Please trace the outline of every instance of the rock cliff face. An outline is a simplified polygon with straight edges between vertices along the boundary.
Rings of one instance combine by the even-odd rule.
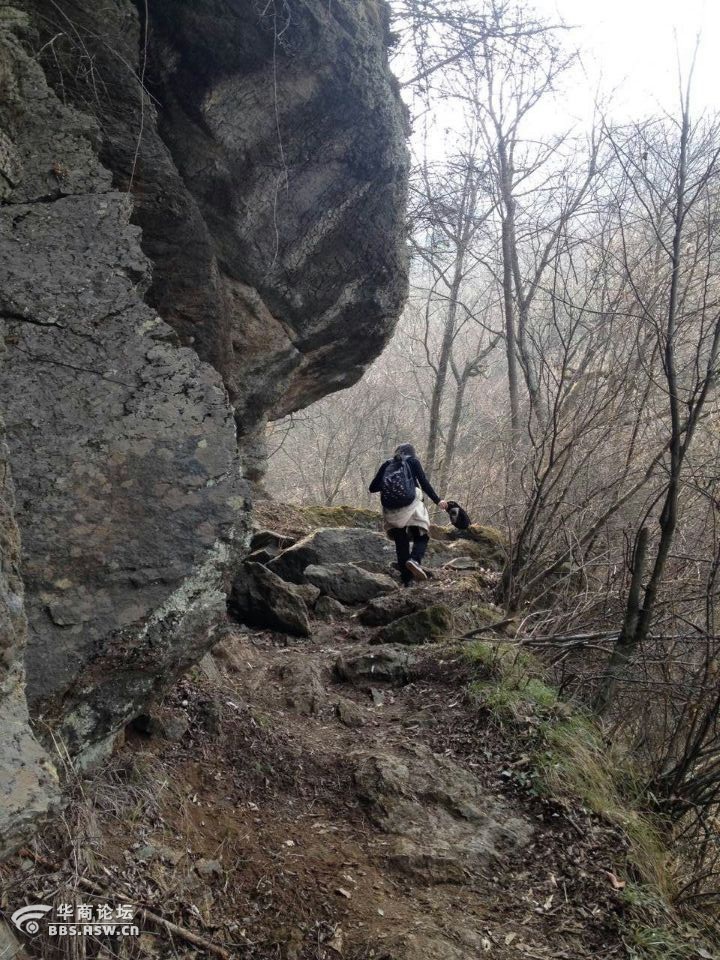
[[[86,0],[28,0],[0,8],[0,310],[5,334],[0,378],[21,537],[28,623],[27,690],[37,732],[89,760],[162,686],[206,650],[225,611],[227,580],[244,545],[249,483],[262,473],[262,436],[266,418],[281,415],[356,380],[388,339],[404,297],[403,209],[406,162],[402,113],[385,61],[384,5],[374,0],[300,0],[259,5],[250,0],[155,1],[149,23],[129,0],[101,6]],[[38,787],[38,809],[52,799],[42,754],[24,724],[18,633],[13,641],[0,692],[14,712]],[[8,765],[23,763],[7,751]]]
[[[386,62],[386,7],[380,0],[280,0],[201,0],[192,4],[158,0],[149,5],[150,21],[127,0],[108,6],[78,0],[67,7],[74,33],[48,0],[34,0],[44,42],[53,45],[41,58],[56,88],[84,112],[96,116],[102,135],[99,152],[116,185],[133,193],[133,221],[142,227],[141,243],[154,268],[146,299],[197,353],[221,372],[235,408],[246,473],[254,478],[263,472],[262,440],[266,419],[286,414],[356,381],[387,341],[407,292],[403,219],[407,158],[402,107]]]
[[[14,519],[14,493],[3,430],[0,429],[0,729],[2,733],[2,745],[0,749],[0,859],[14,850],[30,828],[54,806],[58,798],[57,776],[47,756],[31,733],[25,696],[23,655],[27,629],[23,603],[23,584],[19,573],[20,549],[18,529]]]

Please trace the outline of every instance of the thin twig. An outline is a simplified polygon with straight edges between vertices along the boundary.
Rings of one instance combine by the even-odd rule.
[[[225,960],[232,960],[231,954],[224,948],[210,941],[196,933],[167,919],[140,905],[135,904],[144,920],[163,926],[167,931],[180,937],[186,941],[205,950],[210,953]],[[89,892],[105,899],[110,899],[108,892],[100,885],[79,875],[76,879],[78,885]],[[60,868],[55,864],[28,848],[20,850],[20,855],[30,859],[49,870],[57,873]]]

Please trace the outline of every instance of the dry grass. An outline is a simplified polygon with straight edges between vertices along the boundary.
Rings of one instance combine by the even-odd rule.
[[[561,701],[556,690],[545,682],[540,661],[514,643],[503,642],[478,642],[462,648],[464,657],[480,674],[469,683],[468,692],[474,703],[499,725],[522,724],[531,727],[530,788],[537,794],[577,803],[623,832],[627,848],[627,873],[637,881],[617,880],[625,885],[623,895],[628,907],[627,942],[628,955],[635,960],[685,960],[716,957],[695,925],[679,917],[672,904],[676,888],[673,865],[657,821],[643,809],[643,786],[621,742],[605,743],[600,727],[592,718],[570,704]]]

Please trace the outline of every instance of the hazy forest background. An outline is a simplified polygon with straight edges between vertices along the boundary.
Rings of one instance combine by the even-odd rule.
[[[720,798],[720,764],[717,612],[720,560],[717,369],[720,346],[720,131],[716,114],[693,111],[692,61],[678,56],[676,109],[615,122],[611,100],[598,100],[587,124],[563,116],[564,92],[587,82],[572,30],[536,15],[526,4],[394,0],[393,7],[394,62],[411,109],[413,161],[408,225],[412,260],[410,299],[391,345],[358,384],[270,427],[267,490],[275,498],[295,503],[373,505],[366,488],[379,462],[401,441],[414,441],[438,493],[462,501],[476,522],[500,528],[508,539],[508,561],[497,599],[517,620],[522,641],[544,650],[565,690],[606,717],[610,740],[621,735],[641,764],[645,792],[695,858],[683,895],[697,902],[718,897],[717,805]]]

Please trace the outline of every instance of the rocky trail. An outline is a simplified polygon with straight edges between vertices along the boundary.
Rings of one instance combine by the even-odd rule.
[[[621,832],[573,802],[538,796],[526,775],[525,732],[531,736],[533,723],[506,726],[478,707],[468,690],[474,671],[460,644],[447,636],[500,613],[489,604],[493,574],[461,544],[436,542],[433,580],[403,591],[378,568],[368,544],[384,552],[387,544],[379,534],[356,527],[315,533],[295,546],[268,535],[249,571],[279,570],[303,585],[272,575],[248,588],[246,571],[236,581],[234,604],[245,605],[254,626],[230,622],[220,642],[150,713],[132,726],[108,764],[90,776],[67,771],[73,796],[61,819],[1,868],[6,909],[21,902],[131,902],[146,909],[138,938],[83,938],[83,956],[111,957],[368,958],[391,960],[451,960],[543,958],[573,959],[627,956],[622,937],[623,896],[609,878],[622,873],[626,850]],[[40,936],[26,943],[29,956],[71,956]],[[354,544],[363,545],[370,561],[354,581],[347,571]],[[362,603],[342,604],[332,593],[348,594],[362,593]],[[273,630],[260,628],[264,607],[276,618]],[[324,583],[324,593],[307,580]],[[450,610],[452,628],[442,618]]]
[[[640,898],[658,928],[671,910],[663,889],[655,900],[642,891],[655,851],[644,868],[615,782],[592,803],[588,791],[559,784],[556,726],[601,780],[606,753],[602,731],[573,716],[519,642],[491,599],[506,555],[499,533],[479,526],[464,536],[434,527],[427,584],[400,590],[391,547],[372,511],[253,502],[268,463],[267,426],[357,382],[389,343],[408,296],[409,113],[389,61],[399,39],[385,0],[305,0],[301,3],[45,0],[0,3],[0,336],[2,340],[0,444],[0,959],[221,958],[395,960],[631,957],[638,960],[713,960],[706,949],[634,951],[631,913]],[[136,920],[137,934],[50,935],[48,919],[124,906]],[[12,914],[33,904],[46,913],[20,933]]]

